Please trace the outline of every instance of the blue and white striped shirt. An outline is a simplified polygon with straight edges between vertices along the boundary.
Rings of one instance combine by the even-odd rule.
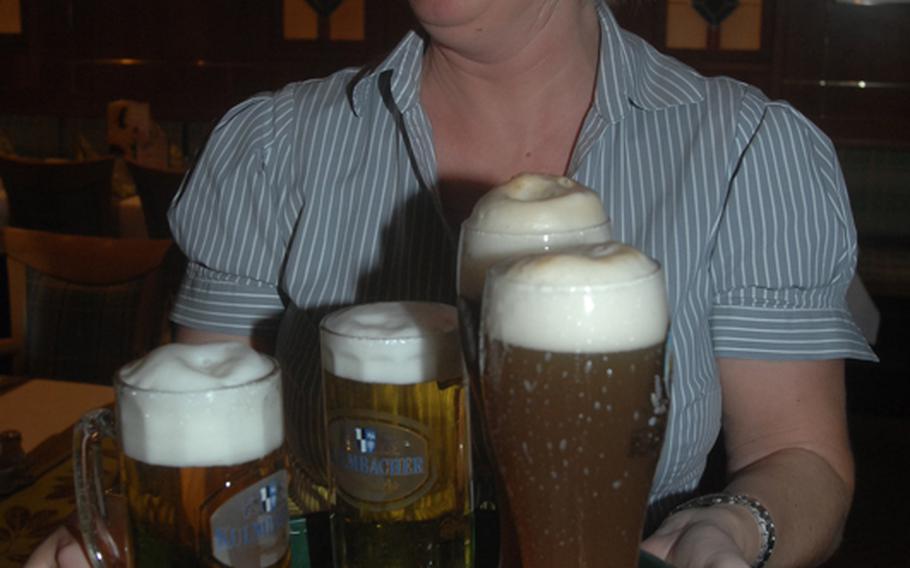
[[[607,8],[600,7],[601,50],[595,98],[582,127],[567,174],[600,193],[617,236],[659,260],[667,272],[675,362],[670,423],[652,494],[652,502],[682,494],[696,486],[721,423],[721,396],[714,358],[812,359],[874,356],[846,310],[845,292],[853,274],[857,250],[849,202],[832,144],[815,126],[785,103],[770,101],[756,89],[728,78],[705,78],[620,29]],[[243,335],[278,332],[278,355],[292,384],[285,390],[290,442],[305,473],[321,481],[323,455],[318,323],[324,313],[350,303],[403,299],[454,302],[455,242],[441,215],[430,123],[418,100],[424,40],[412,33],[378,66],[346,90],[357,70],[344,70],[324,79],[292,84],[275,93],[257,95],[228,112],[218,126],[170,214],[174,236],[191,261],[171,319],[185,326]],[[391,74],[390,90],[413,148],[413,160],[380,91],[382,73]],[[309,493],[307,507],[323,508],[323,492]]]

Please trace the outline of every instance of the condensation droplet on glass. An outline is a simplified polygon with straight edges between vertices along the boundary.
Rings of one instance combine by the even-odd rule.
[[[633,416],[632,416],[634,421],[638,421],[640,418],[640,414],[637,410],[633,412]]]
[[[558,479],[558,473],[555,471],[551,471],[550,474],[552,479]]]
[[[586,468],[583,468],[583,473],[586,477],[587,476],[590,474],[590,470],[588,467],[584,467]]]
[[[559,443],[559,447],[561,451],[565,451],[567,447],[567,440],[563,438],[564,439],[561,439]]]
[[[536,383],[526,379],[523,382],[525,390],[530,393],[534,391],[536,388]]]
[[[648,421],[648,425],[652,427],[656,426],[657,422],[657,421],[656,417],[652,417],[654,416],[650,417]]]
[[[585,361],[584,372],[586,374],[590,374],[593,368],[593,362],[590,360]]]
[[[612,482],[612,488],[615,490],[619,490],[622,485],[622,481],[620,480],[616,480]]]
[[[600,410],[602,406],[601,402],[599,401],[595,401],[593,404],[593,408],[596,410]]]

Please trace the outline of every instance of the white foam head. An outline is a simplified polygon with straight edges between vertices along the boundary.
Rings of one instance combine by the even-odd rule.
[[[502,263],[492,269],[484,297],[484,317],[485,333],[508,344],[544,351],[578,353],[621,352],[653,346],[664,341],[669,325],[668,309],[663,272],[656,262],[632,247],[619,243],[611,243],[578,247],[559,252],[528,256]]]
[[[459,293],[469,298],[480,298],[486,270],[497,261],[519,253],[544,252],[582,244],[605,242],[611,238],[610,224],[599,197],[594,191],[566,177],[524,173],[493,189],[478,200],[470,216],[462,225],[459,260]]]
[[[158,348],[120,371],[117,388],[118,420],[123,451],[130,457],[149,464],[178,467],[232,465],[257,459],[278,448],[284,441],[280,372],[275,361],[240,343],[227,342],[202,345],[169,344]]]
[[[322,365],[326,371],[337,376],[362,382],[405,385],[435,380],[452,379],[463,374],[456,309],[449,305],[425,302],[381,302],[359,305],[333,312],[323,319],[321,326]]]

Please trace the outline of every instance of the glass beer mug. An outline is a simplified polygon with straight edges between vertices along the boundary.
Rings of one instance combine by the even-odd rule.
[[[575,566],[633,567],[638,563],[640,538],[651,486],[662,444],[669,404],[665,349],[669,320],[663,272],[657,263],[633,248],[616,242],[523,257],[495,265],[488,275],[483,304],[480,359],[488,433],[513,514],[523,568]]]
[[[467,399],[456,314],[453,306],[424,302],[385,302],[354,306],[325,316],[320,327],[329,456],[330,487],[332,496],[332,533],[336,568],[462,568],[471,566],[472,519],[470,513],[470,450]]]
[[[463,348],[470,386],[474,451],[474,503],[479,519],[486,519],[493,504],[497,509],[493,524],[499,528],[499,542],[492,542],[488,536],[477,539],[478,556],[493,556],[499,546],[500,565],[505,568],[516,565],[514,537],[506,500],[495,489],[496,482],[489,441],[486,436],[482,410],[483,386],[480,380],[477,357],[482,294],[488,269],[497,262],[516,255],[548,252],[585,244],[605,243],[612,238],[611,225],[598,194],[566,177],[525,173],[515,177],[485,194],[475,205],[470,216],[461,226],[458,245],[457,284],[459,319]]]
[[[289,562],[287,489],[280,375],[277,362],[239,343],[219,343],[195,346],[176,344],[163,346],[120,370],[114,379],[115,411],[104,409],[88,412],[78,424],[74,434],[75,489],[80,527],[92,566],[287,566]],[[125,502],[127,531],[117,525],[115,512],[101,490],[101,440],[105,437],[115,438],[120,456],[120,502]],[[112,535],[122,531],[127,535],[118,542]]]

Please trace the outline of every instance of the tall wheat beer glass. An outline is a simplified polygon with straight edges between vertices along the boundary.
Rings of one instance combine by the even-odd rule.
[[[470,379],[472,406],[472,428],[474,440],[474,507],[486,511],[494,504],[498,509],[498,519],[501,536],[501,566],[507,568],[515,563],[508,558],[516,554],[507,504],[501,495],[496,495],[493,468],[482,422],[482,385],[479,380],[477,355],[479,322],[482,296],[487,270],[495,263],[513,255],[553,251],[577,245],[607,242],[611,237],[610,222],[596,193],[568,178],[537,174],[521,174],[485,194],[474,207],[471,215],[462,225],[460,233],[457,272],[458,308],[466,366]],[[495,556],[496,542],[491,543],[481,535],[477,545],[479,557]]]
[[[236,342],[197,346],[170,344],[121,369],[115,378],[116,415],[106,409],[89,412],[78,425],[75,435],[75,482],[80,525],[93,566],[222,566],[245,567],[285,566],[289,565],[287,489],[280,377],[277,363]],[[107,501],[98,492],[100,445],[98,441],[105,434],[117,439],[121,456],[121,477],[129,527],[126,543],[114,543]]]
[[[458,568],[471,566],[470,449],[466,391],[455,307],[418,302],[392,302],[359,305],[328,314],[320,327],[329,455],[330,491],[333,499],[332,526],[335,566],[347,568]]]
[[[498,263],[488,274],[483,304],[481,365],[488,432],[513,513],[524,568],[547,568],[556,566],[626,568],[637,566],[639,542],[651,484],[662,443],[668,405],[665,359],[668,313],[663,273],[657,263],[632,248],[618,243],[607,243]]]

